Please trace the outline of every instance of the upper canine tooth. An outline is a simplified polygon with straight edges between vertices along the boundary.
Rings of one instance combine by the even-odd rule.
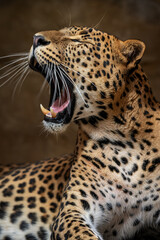
[[[40,104],[40,107],[43,114],[46,115],[50,113],[50,111],[45,108],[44,108],[42,104]]]
[[[55,113],[52,107],[50,107],[50,111],[53,118],[55,118],[57,114]]]

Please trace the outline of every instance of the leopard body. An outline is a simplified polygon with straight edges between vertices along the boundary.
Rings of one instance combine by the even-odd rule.
[[[72,81],[73,87],[69,92],[73,91],[71,106],[71,110],[63,121],[59,121],[60,115],[55,118],[45,116],[44,123],[47,130],[51,132],[63,132],[73,120],[78,126],[78,133],[77,142],[74,154],[57,159],[49,160],[16,168],[6,171],[1,178],[0,189],[1,193],[0,206],[0,239],[24,239],[28,240],[47,239],[61,240],[65,239],[92,240],[117,240],[133,238],[141,230],[150,227],[159,231],[160,221],[160,105],[153,96],[148,80],[139,63],[144,52],[145,46],[141,41],[135,40],[122,41],[113,36],[91,28],[72,27],[56,31],[41,32],[36,34],[33,45],[30,52],[29,61],[34,58],[41,68],[53,64],[64,69],[66,74]],[[37,66],[37,71],[43,71]]]

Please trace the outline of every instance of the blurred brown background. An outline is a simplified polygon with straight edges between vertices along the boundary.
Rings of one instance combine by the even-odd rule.
[[[156,98],[160,100],[160,46],[160,0],[64,0],[0,0],[0,56],[20,52],[28,52],[32,43],[32,35],[38,31],[62,28],[71,25],[84,25],[93,27],[97,25],[97,28],[117,36],[123,40],[130,38],[140,39],[146,43],[146,51],[142,63],[143,67],[149,78]],[[57,136],[49,135],[43,131],[41,124],[43,117],[38,106],[42,102],[44,106],[48,106],[49,97],[47,88],[45,88],[39,97],[39,93],[44,80],[38,73],[31,72],[25,81],[20,92],[18,87],[13,100],[12,97],[16,81],[12,82],[0,88],[0,162],[5,164],[15,162],[35,161],[73,151],[76,137],[76,129],[73,124],[63,136]],[[7,63],[1,58],[0,65],[2,67]],[[0,79],[0,84],[4,83],[4,79]],[[4,73],[4,71],[0,71],[0,75]]]

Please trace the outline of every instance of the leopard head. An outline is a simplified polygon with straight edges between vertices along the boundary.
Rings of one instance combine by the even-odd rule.
[[[93,118],[97,121],[104,121],[108,119],[109,110],[116,101],[125,88],[125,77],[139,62],[144,52],[145,46],[141,41],[133,40],[122,41],[111,35],[91,28],[84,27],[72,27],[68,28],[65,28],[59,31],[46,31],[35,34],[33,40],[33,45],[31,48],[29,56],[29,64],[32,69],[41,73],[49,83],[50,87],[50,98],[49,105],[47,109],[41,105],[42,112],[44,113],[44,126],[51,132],[60,132],[64,131],[71,121],[82,121],[85,123],[86,119],[91,122]]]

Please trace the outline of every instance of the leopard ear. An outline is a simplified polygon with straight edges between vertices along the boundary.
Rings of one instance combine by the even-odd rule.
[[[145,48],[145,44],[142,42],[138,40],[128,40],[123,42],[121,40],[120,47],[120,55],[121,61],[123,61],[127,66],[127,68],[134,68],[140,61],[144,53]]]

